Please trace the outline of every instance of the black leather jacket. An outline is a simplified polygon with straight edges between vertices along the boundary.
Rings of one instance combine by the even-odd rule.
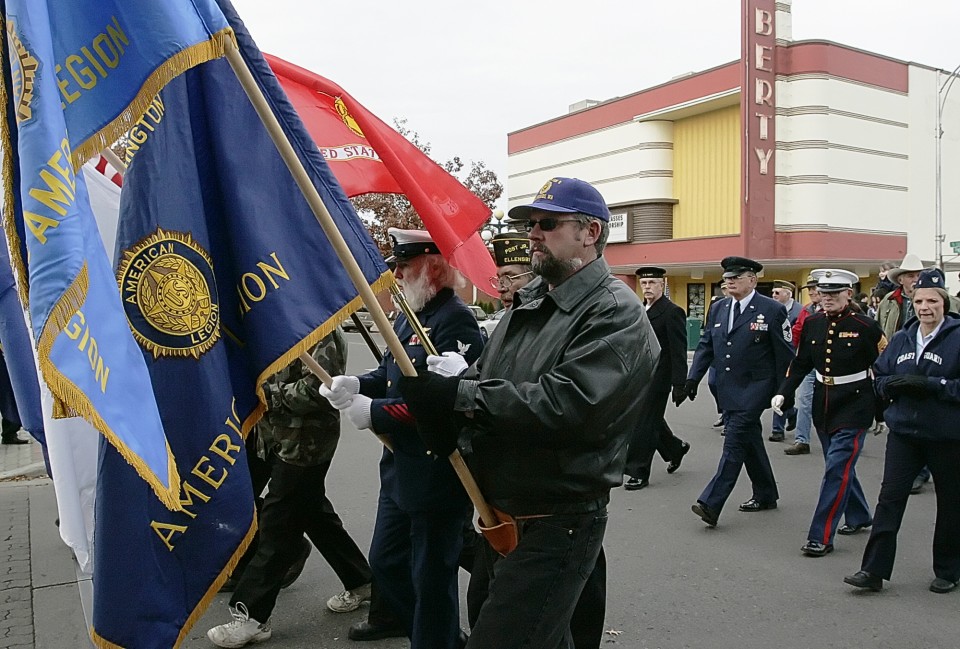
[[[471,419],[462,445],[468,462],[486,499],[495,507],[512,515],[589,512],[607,505],[610,488],[621,485],[629,432],[633,431],[661,350],[639,297],[625,284],[612,276],[603,258],[591,262],[552,291],[539,277],[517,294],[513,308],[501,319],[481,357],[460,383],[456,409]]]

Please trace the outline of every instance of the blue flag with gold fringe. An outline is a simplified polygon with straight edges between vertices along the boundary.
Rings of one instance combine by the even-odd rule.
[[[166,441],[145,363],[127,325],[110,264],[102,248],[82,175],[76,172],[85,160],[128,129],[166,81],[189,67],[221,55],[231,32],[219,8],[209,0],[4,0],[3,7],[5,52],[2,97],[6,112],[1,133],[4,142],[4,204],[9,216],[4,221],[23,302],[28,304],[42,376],[56,398],[56,414],[78,413],[92,423],[120,452],[168,508],[179,508],[179,477]]]
[[[117,276],[123,308],[148,365],[164,426],[182,478],[182,512],[165,511],[141,485],[135,474],[109,446],[102,452],[97,510],[93,632],[98,646],[167,647],[178,645],[212,599],[249,543],[254,527],[250,477],[243,449],[245,436],[263,412],[258,392],[263,381],[314,345],[360,305],[359,296],[227,62],[219,59],[199,66],[167,85],[153,101],[144,120],[130,132],[117,242]],[[378,291],[392,279],[378,251],[256,47],[229,6],[223,6],[246,60],[371,287]],[[105,495],[124,492],[123,501]]]

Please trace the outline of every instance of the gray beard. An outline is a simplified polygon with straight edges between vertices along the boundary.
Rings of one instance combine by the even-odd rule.
[[[583,260],[579,258],[567,260],[560,260],[555,257],[548,251],[542,249],[538,251],[545,253],[543,257],[534,259],[532,263],[532,268],[535,273],[540,276],[550,285],[557,285],[566,279],[581,268],[583,264]]]
[[[428,277],[424,274],[422,274],[413,279],[404,279],[402,286],[402,291],[411,310],[416,313],[422,310],[427,303],[437,295],[439,289],[431,284]],[[395,305],[399,309],[395,299],[393,299]]]

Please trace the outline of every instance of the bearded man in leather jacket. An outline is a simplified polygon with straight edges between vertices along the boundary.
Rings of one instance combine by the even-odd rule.
[[[444,359],[427,359],[435,373],[400,379],[400,390],[419,422],[449,420],[458,425],[424,427],[421,432],[429,448],[443,457],[455,449],[462,424],[461,447],[485,497],[506,518],[516,522],[519,539],[517,546],[498,563],[489,597],[481,609],[467,647],[522,647],[552,649],[571,646],[570,620],[582,589],[597,560],[605,531],[610,488],[621,485],[628,437],[637,422],[660,349],[641,302],[630,288],[612,276],[601,255],[609,230],[609,210],[596,188],[576,178],[553,178],[545,184],[532,204],[511,209],[510,218],[523,221],[530,235],[531,264],[539,277],[516,294],[513,308],[505,314],[477,363],[461,376],[443,371]]]

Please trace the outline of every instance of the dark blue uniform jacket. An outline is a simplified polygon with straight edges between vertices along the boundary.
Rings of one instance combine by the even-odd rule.
[[[688,377],[699,383],[712,364],[716,372],[717,401],[721,410],[742,411],[767,409],[794,354],[791,344],[792,337],[785,307],[777,301],[756,293],[745,310],[735,321],[729,334],[727,328],[730,311],[733,307],[733,299],[729,297],[717,301],[710,309],[704,333],[699,342]]]
[[[451,509],[467,506],[468,499],[448,460],[429,455],[416,430],[416,423],[399,393],[397,383],[402,373],[392,354],[387,350],[379,367],[371,373],[360,376],[360,393],[372,398],[371,417],[374,432],[379,435],[386,434],[391,437],[394,453],[384,449],[380,464],[381,490],[404,510],[410,512]],[[452,351],[461,353],[469,365],[480,356],[483,344],[476,318],[452,289],[443,289],[416,314],[438,352]],[[394,324],[394,329],[418,372],[427,372],[426,352],[406,318],[400,314]]]
[[[885,399],[890,397],[883,388],[891,376],[907,374],[926,376],[931,391],[923,396],[897,395],[886,409],[884,417],[892,432],[930,440],[960,440],[960,317],[952,313],[948,313],[938,334],[925,348],[921,358],[916,359],[916,339],[919,322],[915,317],[907,322],[904,328],[896,333],[874,366],[877,390]]]

